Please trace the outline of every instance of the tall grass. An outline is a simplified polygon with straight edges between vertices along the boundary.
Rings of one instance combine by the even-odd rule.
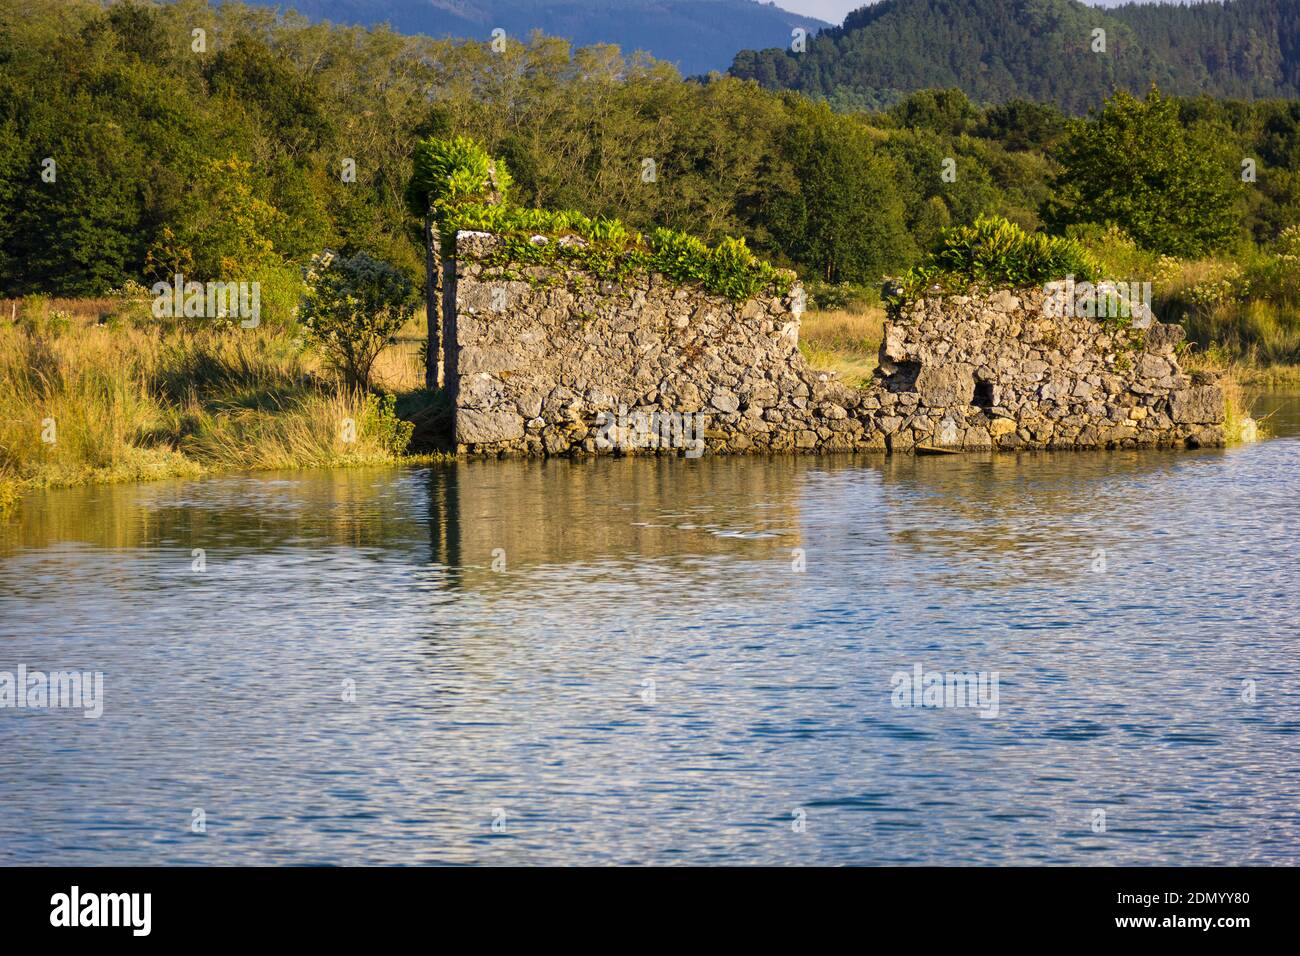
[[[1117,227],[1071,226],[1070,235],[1080,241],[1100,264],[1104,277],[1152,282],[1155,311],[1162,321],[1180,324],[1203,355],[1244,383],[1256,385],[1294,385],[1300,383],[1300,226],[1285,230],[1276,242],[1264,248],[1246,246],[1225,257],[1180,260],[1142,250]]]
[[[1228,362],[1262,368],[1300,364],[1300,257],[1295,248],[1298,238],[1287,233],[1273,248],[1241,248],[1230,258],[1208,258],[1182,261],[1141,252],[1122,233],[1112,230],[1097,240],[1098,245],[1090,247],[1112,278],[1137,278],[1154,283],[1156,311],[1164,321],[1182,323],[1190,340],[1206,351],[1218,351]]]
[[[885,312],[883,308],[862,307],[855,310],[842,309],[806,313],[802,320],[800,334],[800,349],[810,366],[816,371],[833,372],[848,385],[858,387],[870,379],[877,365],[879,348],[883,335]]]
[[[292,328],[224,329],[165,328],[122,323],[100,324],[77,317],[53,327],[48,322],[0,320],[0,502],[12,498],[18,488],[196,475],[211,470],[318,466],[390,462],[405,451],[412,427],[395,417],[392,400],[345,389],[323,374]]]
[[[1254,417],[1253,407],[1259,392],[1249,384],[1249,369],[1225,359],[1220,351],[1208,352],[1187,352],[1180,363],[1184,370],[1192,374],[1194,380],[1209,380],[1218,385],[1224,396],[1224,436],[1228,443],[1248,442],[1267,436],[1268,424]]]
[[[1181,310],[1181,318],[1190,340],[1206,346],[1214,346],[1235,360],[1259,366],[1288,365],[1300,363],[1300,304],[1275,303],[1265,300],[1231,301]]]

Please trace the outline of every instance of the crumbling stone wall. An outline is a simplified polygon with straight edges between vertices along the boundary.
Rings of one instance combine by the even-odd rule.
[[[903,451],[922,445],[967,449],[1136,447],[1184,444],[1194,446],[1223,444],[1224,399],[1221,389],[1209,379],[1189,376],[1180,370],[1175,348],[1184,336],[1182,327],[1139,318],[1133,324],[1081,316],[1052,316],[1044,289],[1001,291],[986,297],[945,296],[908,303],[887,325],[881,349],[880,409],[875,420],[888,437],[890,450]]]
[[[496,248],[497,238],[479,233],[461,233],[457,240],[455,324],[457,370],[454,437],[459,451],[472,454],[656,453],[663,441],[642,445],[636,435],[620,434],[619,420],[642,421],[701,414],[703,433],[668,442],[679,453],[781,451],[864,447],[864,426],[842,402],[856,398],[846,389],[809,369],[798,351],[800,291],[739,303],[650,274],[605,288],[581,271],[533,267],[512,269],[513,277],[482,262]],[[693,436],[702,447],[688,447]]]
[[[588,274],[569,268],[517,267],[506,270],[485,263],[500,241],[484,233],[460,233],[447,308],[449,386],[454,397],[456,450],[471,455],[679,454],[813,451],[886,451],[1211,445],[1222,443],[1223,397],[1216,385],[1182,374],[1174,351],[1183,329],[1155,323],[1140,331],[1089,318],[1048,316],[1042,290],[927,299],[908,304],[886,323],[879,376],[869,388],[854,389],[810,369],[798,350],[801,289],[738,303],[652,274],[604,288]]]

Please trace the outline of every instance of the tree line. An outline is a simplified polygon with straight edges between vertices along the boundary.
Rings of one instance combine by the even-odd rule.
[[[1148,249],[1193,256],[1273,240],[1300,217],[1300,103],[1116,95],[1091,119],[1071,118],[1055,106],[1019,100],[981,108],[956,89],[920,90],[883,111],[835,111],[828,104],[729,75],[684,81],[671,66],[605,46],[574,49],[564,40],[538,35],[503,47],[317,24],[238,4],[120,2],[104,7],[90,0],[11,0],[0,18],[0,293],[88,296],[181,273],[191,280],[261,278],[271,301],[295,302],[303,270],[320,250],[375,256],[419,282],[423,275],[423,224],[405,202],[415,145],[426,138],[469,135],[508,165],[519,203],[620,219],[635,229],[672,228],[713,242],[736,235],[775,263],[828,282],[871,282],[914,265],[947,228],[998,214],[1026,228],[1061,232],[1114,222]]]

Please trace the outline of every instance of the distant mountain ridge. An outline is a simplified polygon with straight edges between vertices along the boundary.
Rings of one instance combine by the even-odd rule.
[[[1140,93],[1154,81],[1165,91],[1182,95],[1208,94],[1241,99],[1300,96],[1300,0],[1231,0],[1190,5],[1136,4],[1103,8],[1087,6],[1074,0],[883,0],[850,13],[842,26],[818,33],[801,54],[784,48],[743,51],[737,55],[729,72],[774,89],[795,89],[843,106],[882,107],[917,89],[958,86],[977,102],[994,103],[1016,98],[1053,102],[1074,113],[1099,103],[1116,87]],[[1106,53],[1093,51],[1094,29],[1105,30]]]
[[[614,42],[628,54],[639,49],[676,64],[686,76],[727,69],[738,50],[785,45],[796,26],[811,33],[830,24],[754,0],[471,0],[251,0],[257,5],[293,9],[311,19],[370,26],[387,23],[400,33],[488,40],[494,28],[504,29],[509,36],[524,39],[534,29],[574,41],[578,45]]]

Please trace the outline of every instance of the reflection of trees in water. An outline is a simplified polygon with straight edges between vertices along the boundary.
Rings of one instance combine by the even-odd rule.
[[[698,572],[711,557],[789,564],[792,548],[847,553],[904,587],[917,568],[908,561],[890,561],[891,547],[934,558],[933,571],[974,583],[1004,584],[1013,579],[1077,573],[1087,568],[1093,550],[1160,528],[1169,511],[1167,478],[1223,452],[1143,450],[943,456],[791,456],[463,462],[426,469],[360,469],[247,475],[61,490],[27,496],[15,517],[0,527],[0,549],[44,549],[63,544],[162,554],[187,565],[191,547],[230,555],[339,546],[356,551],[363,562],[411,559],[412,566],[439,565],[446,586],[517,586],[520,578],[492,573],[493,552],[500,548],[508,570],[587,565],[595,581],[618,563],[652,562],[668,573]],[[812,560],[813,575],[832,572]]]
[[[714,556],[788,564],[793,548],[806,548],[812,577],[835,573],[817,553],[862,564],[893,587],[953,581],[995,588],[1087,572],[1095,550],[1162,526],[1161,486],[1179,469],[1215,452],[1141,450],[945,456],[780,456],[765,458],[656,459],[468,462],[449,467],[431,477],[431,533],[434,562],[465,571],[451,581],[476,587],[519,586],[521,577],[492,573],[493,553],[503,554],[507,571],[590,564],[595,578],[618,577],[617,562],[655,562],[668,571],[699,571],[698,559]]]

